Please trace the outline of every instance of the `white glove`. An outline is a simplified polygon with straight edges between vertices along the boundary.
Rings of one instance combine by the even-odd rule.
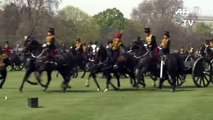
[[[47,45],[48,44],[43,44],[42,46],[44,49]]]

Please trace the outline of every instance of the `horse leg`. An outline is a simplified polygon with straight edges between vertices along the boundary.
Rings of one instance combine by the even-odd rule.
[[[99,84],[96,78],[96,75],[94,74],[89,75],[92,76],[95,83],[97,87],[97,91],[101,91],[100,85]]]
[[[1,72],[2,77],[0,79],[3,79],[0,85],[0,90],[2,88],[5,82],[7,74],[7,70],[5,69],[2,71]]]
[[[160,78],[159,83],[159,89],[162,89],[164,80],[163,78]]]
[[[107,80],[106,81],[106,88],[104,92],[107,92],[109,88],[109,85],[111,85],[115,91],[116,89],[117,91],[118,87],[117,89],[113,83],[111,83],[111,81],[112,75],[111,77],[110,73],[107,72],[106,75]]]
[[[58,70],[62,77],[64,81],[62,83],[62,88],[64,93],[67,89],[67,88],[71,88],[71,86],[69,86],[69,82],[72,74],[69,72],[67,72],[71,70],[65,68],[61,69]],[[52,73],[48,74],[51,75],[51,74]],[[50,78],[51,80],[51,77]]]
[[[23,90],[23,88],[25,81],[28,81],[28,79],[32,72],[30,69],[27,69],[23,80],[21,85],[19,89],[20,92],[24,91]]]
[[[62,85],[63,92],[65,92],[67,88],[67,76],[65,74],[61,74],[63,78],[64,82],[63,80]]]
[[[66,70],[58,70],[62,77],[64,81],[63,81],[61,86],[63,90],[64,93],[68,87],[68,77],[66,73]]]
[[[11,63],[11,67],[10,71],[12,71],[16,68],[14,68],[14,64],[12,63]]]
[[[38,82],[41,86],[45,88],[47,86],[45,85],[40,81],[42,81],[41,78],[42,72],[34,72],[36,78]]]
[[[115,73],[115,76],[117,80],[117,86],[118,88],[117,89],[121,88],[120,87],[120,77],[118,73]]]
[[[85,68],[83,71],[83,76],[82,74],[81,78],[84,78],[86,73],[86,72]]]
[[[107,73],[105,74],[106,80],[106,87],[104,91],[105,92],[107,92],[109,88],[110,80],[111,78],[109,77],[111,77],[109,73]]]
[[[75,73],[74,76],[74,78],[77,78],[78,76],[78,69],[76,69],[74,73]]]
[[[131,82],[133,87],[138,87],[138,84],[137,84],[135,75],[133,71],[131,72],[128,73],[128,74],[130,77],[130,81],[133,81]]]
[[[136,72],[136,74],[137,84],[141,84],[143,87],[144,89],[146,86],[144,79],[144,78],[142,70],[137,69]]]
[[[177,78],[175,74],[170,74],[172,80],[172,84],[171,89],[172,87],[171,91],[174,92],[176,88],[176,79],[177,81],[176,77]]]
[[[51,76],[52,71],[47,71],[47,75],[48,79],[47,83],[46,83],[44,91],[47,91],[49,85],[52,79]]]
[[[86,79],[85,86],[88,87],[90,86],[90,78],[93,77],[93,79],[97,77],[95,76],[96,75],[92,76],[91,72],[88,77],[88,79]]]

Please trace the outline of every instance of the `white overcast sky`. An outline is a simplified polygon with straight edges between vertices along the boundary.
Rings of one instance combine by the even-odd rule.
[[[118,9],[123,13],[126,18],[130,18],[130,14],[131,14],[133,8],[137,7],[139,3],[140,3],[144,0],[62,0],[62,3],[61,3],[59,8],[61,9],[64,7],[69,5],[77,7],[90,15],[93,15],[98,13],[102,11],[107,9],[108,8],[112,8],[116,7]],[[184,0],[184,6],[185,6],[190,9],[194,7],[194,6],[198,6],[201,8],[202,14],[203,15],[209,15],[213,16],[213,0]]]

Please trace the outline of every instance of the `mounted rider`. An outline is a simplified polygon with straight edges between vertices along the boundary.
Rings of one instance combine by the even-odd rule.
[[[9,57],[11,49],[10,48],[9,43],[10,42],[6,41],[4,43],[4,47],[3,45],[2,50],[7,57]]]
[[[75,49],[77,52],[78,53],[82,53],[83,52],[83,48],[82,43],[80,38],[77,38],[75,45]]]
[[[192,55],[194,55],[195,51],[194,47],[192,45],[189,50],[189,54]]]
[[[45,43],[43,46],[44,47],[46,47],[48,52],[48,56],[51,60],[52,57],[53,59],[56,54],[56,50],[55,41],[56,41],[55,37],[55,33],[54,28],[49,28],[48,31]]]
[[[112,56],[112,40],[108,40],[106,47],[107,52],[108,56]]]
[[[185,54],[185,48],[184,50],[183,45],[179,50],[179,54],[183,54],[181,55]]]
[[[158,54],[157,47],[156,37],[152,34],[151,33],[150,28],[145,28],[144,31],[145,29],[146,39],[147,47],[150,52],[150,56],[153,57],[157,57]]]
[[[121,37],[122,39],[122,34],[120,33],[116,33],[115,37],[116,36],[117,37],[113,39],[112,44],[112,61],[114,65],[113,67],[116,69],[118,67],[117,64],[117,60],[120,54],[120,47],[123,47],[125,51],[125,47],[122,42]]]
[[[169,40],[170,36],[168,31],[165,31],[164,34],[164,38],[163,38],[160,46],[162,49],[163,54],[166,55],[170,54],[170,38]]]
[[[3,53],[4,52],[1,56],[0,54],[0,67],[6,66],[5,65],[4,60],[9,59],[10,51],[9,43],[10,42],[6,41],[5,40],[4,45],[2,48]]]

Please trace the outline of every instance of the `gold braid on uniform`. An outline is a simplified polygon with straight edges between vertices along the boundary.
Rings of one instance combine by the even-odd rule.
[[[122,43],[121,42],[119,38],[117,38],[113,40],[112,46],[112,50],[118,50]]]
[[[164,48],[166,48],[168,44],[169,40],[170,39],[165,39],[165,37],[162,41],[161,46]]]
[[[147,38],[146,36],[146,41],[148,45],[148,47],[152,47],[151,42],[152,44],[152,36],[154,35],[150,34]]]
[[[76,49],[79,49],[81,46],[81,42],[77,42],[76,45]]]

